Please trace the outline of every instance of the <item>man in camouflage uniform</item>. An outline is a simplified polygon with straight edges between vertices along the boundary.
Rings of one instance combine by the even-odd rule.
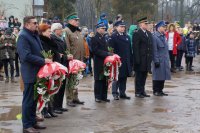
[[[85,52],[83,42],[83,36],[81,34],[81,30],[79,28],[79,19],[76,14],[70,14],[66,19],[67,23],[68,23],[66,28],[64,29],[65,37],[67,45],[67,48],[71,55],[72,53],[73,57],[73,58],[78,60],[83,61],[85,54]],[[78,89],[76,88],[67,88],[66,91],[67,105],[73,107],[77,106],[75,105],[78,104],[84,104],[84,102],[81,102],[78,97]]]
[[[2,60],[3,64],[6,77],[6,78],[5,82],[7,83],[9,82],[8,65],[9,63],[10,67],[10,71],[11,81],[13,83],[17,82],[14,79],[14,66],[15,52],[16,48],[15,43],[16,45],[16,39],[14,35],[13,36],[12,31],[11,29],[7,29],[4,35],[1,36],[0,41],[0,59]]]

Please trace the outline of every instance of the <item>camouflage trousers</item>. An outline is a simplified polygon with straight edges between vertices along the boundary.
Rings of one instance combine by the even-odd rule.
[[[67,86],[68,82],[68,80],[67,78],[66,84],[66,92],[65,90],[66,94],[66,102],[69,103],[67,102],[79,101],[78,94],[78,88],[72,87],[74,88],[70,88]]]

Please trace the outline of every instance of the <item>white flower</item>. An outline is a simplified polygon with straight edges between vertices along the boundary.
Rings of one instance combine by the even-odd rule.
[[[81,80],[83,77],[83,75],[79,73],[77,76],[77,80]]]
[[[42,88],[37,88],[37,89],[38,94],[44,95],[46,92],[46,90]]]
[[[106,66],[111,66],[112,65],[109,61],[108,63],[107,61]]]
[[[48,95],[43,95],[42,98],[43,99],[45,103],[49,101],[50,101],[50,96]]]
[[[104,74],[105,76],[109,76],[110,74],[110,73],[105,71]]]
[[[55,80],[59,79],[61,77],[58,75],[53,75],[52,79]]]

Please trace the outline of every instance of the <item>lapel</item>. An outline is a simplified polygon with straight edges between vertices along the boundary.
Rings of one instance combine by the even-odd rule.
[[[97,38],[98,42],[102,45],[105,45],[106,43],[105,36],[101,36],[98,32],[97,35],[98,40]]]
[[[140,32],[144,38],[145,37],[147,39],[148,39],[147,35],[144,33],[142,29],[140,29]],[[146,31],[146,33],[147,33],[147,32]]]
[[[43,49],[41,42],[39,38],[39,36],[35,35],[34,36],[36,39],[40,48],[41,48],[42,51]]]

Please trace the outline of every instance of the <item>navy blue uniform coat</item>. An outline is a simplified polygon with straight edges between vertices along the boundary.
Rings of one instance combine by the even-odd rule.
[[[132,66],[133,62],[132,64],[133,59],[132,58],[132,54],[130,37],[126,34],[121,35],[117,32],[114,32],[111,37],[110,41],[109,42],[110,46],[114,48],[114,53],[120,56],[121,57],[122,65],[119,69],[119,76],[117,77],[122,78],[128,77],[131,74],[132,70]]]

